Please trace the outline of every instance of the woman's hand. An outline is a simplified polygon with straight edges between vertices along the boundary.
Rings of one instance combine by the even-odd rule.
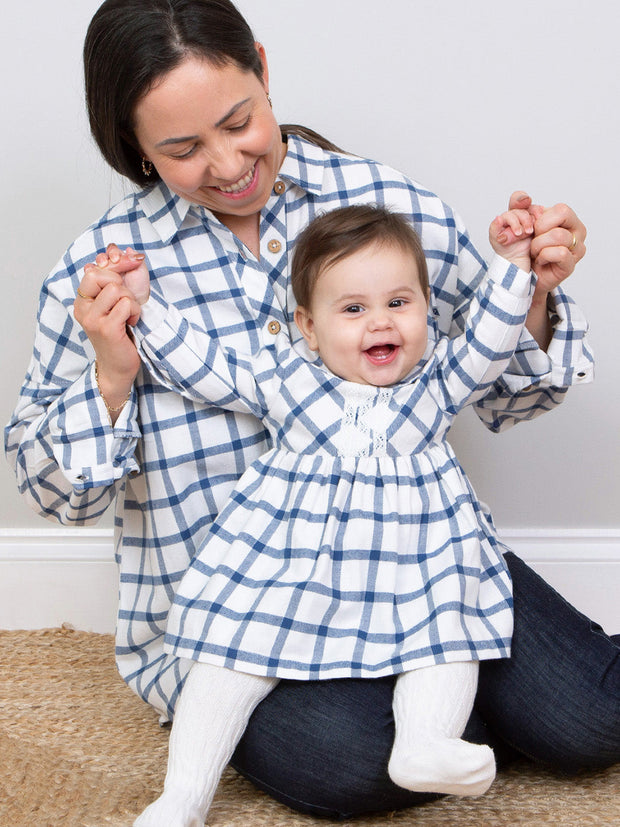
[[[547,301],[549,293],[571,275],[577,263],[585,254],[586,227],[571,208],[564,204],[558,204],[547,209],[533,204],[528,194],[518,190],[510,198],[509,209],[526,209],[534,218],[534,237],[531,244],[532,267],[538,278],[526,326],[541,348],[546,351],[552,336],[552,331],[547,308]]]
[[[509,209],[526,209],[533,216],[535,237],[532,241],[531,253],[534,271],[538,277],[537,290],[547,293],[551,291],[572,274],[576,265],[586,253],[585,241],[587,233],[586,227],[579,219],[574,211],[565,204],[558,204],[549,208],[534,205],[529,195],[521,191],[516,191],[510,198]]]
[[[534,263],[534,269],[538,276],[540,288],[550,291],[556,287],[574,271],[576,265],[586,253],[585,240],[587,233],[585,226],[570,207],[564,204],[558,204],[550,208],[545,209],[535,223],[535,237],[532,243],[532,256]]]
[[[84,276],[80,284],[74,307],[75,318],[82,326],[93,346],[96,356],[99,387],[113,422],[116,418],[112,409],[121,406],[128,396],[140,366],[140,358],[127,325],[135,325],[140,315],[142,305],[149,297],[149,276],[144,256],[128,248],[123,254],[115,245],[109,245],[106,252],[98,255],[94,264],[87,264],[84,269]]]

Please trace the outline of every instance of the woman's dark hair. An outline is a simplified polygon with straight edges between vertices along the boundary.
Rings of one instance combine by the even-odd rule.
[[[230,0],[105,0],[94,16],[88,28],[84,46],[84,65],[86,100],[91,132],[106,161],[117,171],[141,186],[155,183],[160,178],[154,168],[149,178],[142,172],[142,159],[134,133],[133,116],[136,104],[152,87],[156,81],[178,66],[188,56],[202,57],[217,67],[233,63],[243,71],[252,72],[262,81],[263,69],[251,28]],[[337,148],[310,131],[318,140],[313,141],[326,148]],[[303,129],[287,124],[282,131],[303,134]]]
[[[321,215],[310,223],[299,236],[295,245],[291,270],[291,282],[294,295],[298,304],[306,308],[310,307],[314,287],[321,272],[327,267],[373,244],[398,247],[413,257],[417,265],[420,285],[427,297],[429,285],[426,259],[419,236],[405,216],[376,205],[353,205],[336,209]]]

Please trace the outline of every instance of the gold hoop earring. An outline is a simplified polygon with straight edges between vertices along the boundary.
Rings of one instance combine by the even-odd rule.
[[[147,159],[143,157],[142,160],[142,171],[145,176],[148,177],[152,174],[153,164]]]

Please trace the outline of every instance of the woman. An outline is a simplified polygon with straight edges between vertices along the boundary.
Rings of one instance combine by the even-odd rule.
[[[140,309],[127,278],[86,265],[113,260],[119,272],[131,267],[115,245],[148,255],[152,295],[163,309],[174,303],[191,323],[217,334],[222,343],[250,349],[271,320],[270,309],[282,308],[291,326],[294,304],[288,282],[288,251],[314,213],[352,202],[381,202],[413,216],[429,261],[437,328],[448,335],[461,329],[472,287],[482,276],[483,264],[460,221],[435,196],[386,167],[329,150],[277,125],[268,99],[269,79],[264,51],[228,0],[107,0],[93,18],[85,44],[87,99],[92,132],[107,162],[142,188],[115,207],[75,242],[44,284],[34,354],[16,411],[7,431],[7,450],[24,494],[38,511],[65,524],[92,524],[115,500],[117,552],[121,574],[116,656],[123,679],[167,720],[172,717],[185,674],[180,662],[162,652],[168,610],[176,587],[237,477],[265,449],[265,434],[252,418],[195,404],[167,391],[143,369],[125,323],[135,323]],[[514,749],[561,768],[608,765],[620,759],[619,647],[572,609],[518,559],[508,553],[515,597],[513,658],[482,666],[476,712],[464,737],[493,744],[498,757]],[[234,760],[237,768],[274,796],[302,811],[336,816],[409,806],[429,798],[394,787],[385,773],[393,736],[391,711],[392,679],[281,683],[255,713]],[[558,404],[570,383],[588,378],[592,363],[584,341],[585,325],[574,305],[557,287],[584,254],[585,229],[571,209],[561,205],[545,211],[537,223],[532,249],[539,285],[524,337],[512,366],[478,406],[480,417],[496,431]],[[529,199],[516,193],[510,204],[528,208]]]

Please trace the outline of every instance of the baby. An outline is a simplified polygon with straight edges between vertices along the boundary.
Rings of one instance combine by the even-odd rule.
[[[190,327],[174,308],[148,301],[147,269],[141,264],[130,277],[145,302],[134,336],[149,370],[165,385],[196,401],[260,416],[271,433],[273,448],[244,472],[180,584],[168,619],[166,650],[193,662],[175,712],[164,793],[134,822],[138,827],[202,825],[221,775],[254,709],[281,678],[312,679],[397,675],[394,696],[395,739],[388,770],[394,782],[411,790],[468,795],[482,795],[493,781],[496,766],[491,748],[460,739],[474,703],[479,660],[509,656],[512,627],[511,584],[494,528],[445,438],[455,414],[501,376],[517,346],[536,281],[530,270],[531,217],[517,210],[506,213],[491,224],[490,241],[498,254],[473,299],[464,333],[453,339],[437,337],[429,307],[429,286],[422,244],[406,218],[379,207],[351,206],[323,214],[303,232],[296,247],[291,277],[296,300],[295,321],[308,348],[290,342],[286,315],[270,320],[257,353],[245,355],[224,349],[206,332]]]

